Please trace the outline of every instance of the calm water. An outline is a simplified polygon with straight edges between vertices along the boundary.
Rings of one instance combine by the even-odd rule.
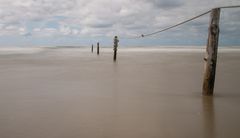
[[[112,54],[111,49],[106,49],[98,55],[90,53],[90,49],[79,49],[75,48],[71,49],[61,48],[63,49],[45,49],[31,50],[19,53],[20,51],[0,52],[0,137],[3,138],[194,138],[228,138],[236,138],[240,137],[240,107],[240,51],[220,51],[218,62],[215,91],[215,97],[201,97],[201,91],[202,83],[204,50],[146,50],[144,53],[144,49],[139,50],[119,50],[118,59],[116,63],[112,63]]]

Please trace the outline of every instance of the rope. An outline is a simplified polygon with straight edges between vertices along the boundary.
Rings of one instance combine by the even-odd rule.
[[[191,21],[204,15],[209,13],[211,10],[210,10],[206,12],[192,18],[185,21],[181,22],[177,24],[164,29],[151,33],[143,35],[145,34],[143,34],[140,36],[145,37],[150,36],[158,33],[163,32],[176,27]]]
[[[150,36],[166,31],[179,26],[186,23],[196,19],[209,13],[213,10],[212,9],[208,11],[196,16],[184,21],[179,23],[163,29],[158,31],[146,34],[143,34],[139,36],[131,37],[121,37],[119,38],[128,39],[137,39]],[[213,8],[213,9],[220,8],[239,8],[240,6],[240,5],[237,5],[233,6],[226,6]]]
[[[219,7],[217,7],[222,9],[223,8],[239,8],[240,6],[240,5],[237,5],[233,6],[227,6]]]

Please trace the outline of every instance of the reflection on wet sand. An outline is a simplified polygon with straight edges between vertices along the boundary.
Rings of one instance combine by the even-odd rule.
[[[203,125],[204,137],[207,138],[214,138],[216,137],[215,133],[216,129],[215,123],[215,119],[214,102],[214,97],[208,96],[203,96],[202,99],[203,115],[203,120],[204,118]]]
[[[0,138],[215,138],[240,138],[240,129],[239,93],[240,71],[240,53],[227,53],[220,55],[217,73],[222,75],[217,75],[215,92],[219,96],[209,97],[201,97],[202,71],[202,54],[189,52],[162,52],[158,51],[140,52],[122,52],[119,50],[118,62],[113,63],[112,58],[112,49],[110,49],[111,53],[103,51],[100,56],[78,49],[49,49],[40,53],[16,55],[0,56]]]

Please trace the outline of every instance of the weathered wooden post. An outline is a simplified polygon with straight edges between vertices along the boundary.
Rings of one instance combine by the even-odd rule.
[[[208,35],[208,39],[206,51],[206,55],[204,59],[205,62],[204,71],[203,89],[202,90],[203,95],[213,95],[215,79],[216,66],[217,60],[218,43],[219,33],[219,26],[220,12],[220,8],[214,8],[216,9],[212,9],[211,14],[209,29]]]
[[[97,53],[99,56],[99,41],[97,44]]]
[[[92,43],[91,51],[93,54],[93,45]]]
[[[117,51],[118,43],[119,41],[117,36],[115,36],[114,39],[114,46],[113,51],[114,49],[114,55],[113,60],[116,61],[117,57]]]

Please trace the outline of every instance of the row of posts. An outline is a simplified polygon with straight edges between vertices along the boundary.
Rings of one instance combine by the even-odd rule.
[[[206,54],[204,60],[204,74],[203,81],[202,94],[210,96],[213,95],[215,79],[216,69],[217,58],[218,48],[219,30],[220,9],[220,8],[216,8],[211,10],[210,20],[208,32],[208,38],[206,50]],[[117,36],[115,36],[114,39],[113,49],[114,53],[113,56],[113,60],[116,61],[117,57],[117,51],[118,43],[119,41]],[[99,43],[97,43],[97,54],[99,54]],[[92,53],[93,51],[93,44],[92,46]]]
[[[113,61],[116,61],[117,59],[117,49],[119,41],[117,36],[115,36],[113,42],[113,50],[114,52],[113,57]],[[100,48],[99,41],[97,44],[97,55],[99,55],[100,51],[99,52]],[[91,51],[93,54],[94,46],[92,43]]]

